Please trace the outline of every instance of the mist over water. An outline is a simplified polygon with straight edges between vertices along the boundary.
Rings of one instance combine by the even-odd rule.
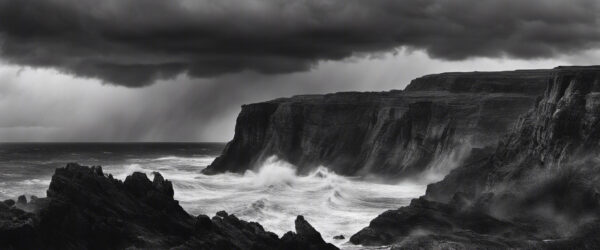
[[[152,172],[157,171],[174,183],[175,197],[186,210],[192,215],[205,214],[212,216],[217,212],[223,210],[245,220],[259,222],[264,228],[281,236],[286,232],[294,229],[294,220],[297,215],[303,215],[323,236],[325,240],[344,247],[350,236],[369,224],[372,219],[386,210],[408,205],[411,199],[424,194],[426,185],[414,183],[382,184],[365,181],[357,178],[339,176],[322,166],[306,176],[296,176],[295,166],[271,156],[257,171],[248,171],[243,174],[228,173],[209,176],[202,174],[201,170],[211,163],[217,155],[218,150],[205,154],[181,154],[177,155],[153,154],[125,154],[117,159],[106,160],[107,164],[95,164],[100,162],[79,161],[85,165],[102,165],[105,173],[111,173],[117,178],[124,180],[126,176],[136,171],[146,173],[152,179]],[[15,198],[21,194],[44,196],[55,167],[39,167],[38,175],[31,174],[30,178],[23,178],[26,173],[19,173],[20,178],[7,176],[4,170],[1,178],[5,181],[0,184],[0,199]],[[333,240],[335,235],[345,235],[345,240]],[[47,160],[52,163],[57,160]],[[6,167],[6,161],[1,166]]]

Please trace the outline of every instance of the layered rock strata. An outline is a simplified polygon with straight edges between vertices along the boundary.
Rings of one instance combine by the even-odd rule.
[[[487,248],[492,249],[514,248],[533,249],[600,249],[600,171],[598,155],[600,148],[600,66],[585,67],[560,67],[554,70],[543,97],[528,113],[522,116],[509,134],[490,157],[458,167],[440,182],[429,185],[425,196],[413,201],[410,206],[385,212],[373,220],[368,227],[353,235],[350,241],[356,244],[375,245],[392,245],[398,249],[408,249],[417,246],[427,249],[437,249],[450,246],[455,249]]]
[[[340,174],[365,176],[372,175],[389,178],[412,177],[430,169],[442,174],[461,162],[474,150],[495,146],[502,134],[506,133],[520,115],[526,112],[542,94],[552,70],[531,70],[529,71],[450,73],[428,76],[416,79],[403,91],[361,93],[355,92],[298,96],[243,106],[237,120],[234,138],[226,147],[221,155],[206,169],[204,173],[239,172],[257,168],[267,157],[275,155],[297,166],[301,174],[322,165]]]

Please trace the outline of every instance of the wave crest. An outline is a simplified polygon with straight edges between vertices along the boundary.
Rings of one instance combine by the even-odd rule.
[[[248,171],[245,173],[245,177],[252,178],[255,184],[259,186],[269,187],[292,186],[296,181],[298,177],[296,174],[296,167],[288,162],[281,160],[275,156],[271,156],[266,160],[258,171],[259,172]]]

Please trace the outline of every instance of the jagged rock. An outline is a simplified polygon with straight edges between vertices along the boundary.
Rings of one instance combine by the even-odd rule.
[[[26,204],[28,212],[18,208],[9,206],[4,202],[0,204],[0,249],[123,249],[128,248],[163,249],[284,249],[287,242],[264,230],[260,224],[253,222],[247,222],[221,211],[212,219],[205,215],[194,217],[186,213],[173,197],[172,183],[155,172],[153,181],[149,180],[145,174],[135,173],[127,177],[124,182],[105,176],[101,168],[97,166],[91,168],[72,163],[63,168],[56,169],[45,198],[34,199]],[[312,241],[299,238],[297,243],[322,249]]]
[[[210,218],[206,215],[199,215],[198,217],[197,215],[196,221],[194,225],[195,226],[195,230],[199,231],[204,230],[209,230],[211,229],[213,224]]]
[[[393,249],[438,249],[443,248],[462,249],[485,248],[497,249],[510,248],[537,249],[597,249],[600,245],[598,239],[600,224],[600,197],[599,190],[600,171],[597,158],[600,148],[600,111],[597,107],[600,99],[600,66],[584,67],[559,67],[554,70],[544,95],[529,112],[521,117],[510,134],[506,136],[490,157],[461,166],[454,170],[440,182],[429,185],[425,196],[415,200],[407,207],[385,212],[372,221],[370,225],[350,238],[352,243],[377,245],[394,244]],[[415,235],[411,232],[424,229],[425,233]]]
[[[228,213],[224,211],[218,211],[216,214],[216,215],[221,217],[224,218],[228,216]]]
[[[290,232],[286,233],[282,238],[284,249],[295,250],[293,249],[302,250],[300,249],[312,250],[312,249],[316,250],[339,249],[331,244],[324,241],[320,233],[313,228],[304,218],[303,216],[298,216],[295,221],[295,225],[296,233]]]
[[[17,200],[17,204],[23,205],[27,204],[27,199],[25,195],[20,195]]]
[[[9,207],[11,207],[15,205],[16,204],[14,200],[10,199],[3,201],[3,205],[4,204]]]
[[[345,236],[343,235],[336,235],[338,236],[334,236],[333,239],[340,240],[346,239],[345,238]]]
[[[340,174],[351,175],[377,175],[388,178],[408,177],[420,173],[428,167],[440,166],[450,168],[469,154],[470,149],[495,146],[500,136],[506,133],[519,116],[527,111],[541,94],[552,71],[548,70],[533,71],[454,73],[429,76],[414,80],[405,91],[360,93],[356,92],[299,96],[243,106],[237,120],[234,139],[226,146],[223,153],[203,172],[207,174],[225,172],[242,172],[255,167],[267,157],[275,155],[297,166],[302,174],[320,165],[325,166]]]
[[[369,226],[351,237],[350,242],[363,245],[388,245],[409,240],[427,235],[439,235],[447,237],[453,237],[457,234],[470,235],[471,239],[482,238],[488,238],[486,243],[480,242],[479,247],[502,247],[507,248],[520,246],[519,239],[523,240],[532,235],[529,229],[515,224],[499,220],[477,210],[469,209],[460,209],[451,205],[431,201],[422,198],[413,200],[409,206],[387,211],[372,220]],[[494,241],[491,236],[500,236]]]
[[[545,173],[551,173],[555,174],[562,169],[574,169],[595,164],[593,156],[600,151],[598,144],[600,140],[600,130],[598,124],[600,120],[600,110],[595,108],[595,104],[600,98],[599,92],[600,88],[600,66],[598,67],[569,67],[557,68],[544,96],[531,111],[521,117],[513,130],[498,147],[493,156],[483,161],[456,169],[441,182],[429,186],[427,192],[428,198],[446,202],[455,192],[482,193],[496,185],[504,185],[510,183],[518,185],[522,181],[530,183],[540,180],[539,176]],[[582,170],[594,172],[595,168],[588,168]]]

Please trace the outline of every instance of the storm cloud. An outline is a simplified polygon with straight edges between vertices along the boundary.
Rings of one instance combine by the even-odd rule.
[[[425,74],[452,71],[471,71],[475,69],[483,71],[537,68],[551,68],[558,65],[587,64],[589,58],[559,58],[539,60],[492,59],[479,58],[461,61],[442,61],[428,58],[423,51],[408,54],[402,53],[395,55],[389,54],[375,58],[353,58],[342,61],[330,61],[322,63],[315,70],[288,74],[264,75],[251,72],[245,72],[212,78],[195,79],[182,75],[170,80],[158,80],[155,84],[142,88],[131,88],[102,84],[99,80],[78,78],[49,69],[35,69],[0,64],[0,142],[101,142],[214,141],[226,142],[233,137],[236,118],[241,105],[301,94],[321,94],[342,91],[383,91],[393,89],[403,89],[412,79]],[[597,62],[600,57],[600,52],[591,53],[590,62]]]
[[[447,60],[461,60],[474,57],[544,58],[581,52],[600,47],[600,3],[596,0],[452,0],[297,0],[102,0],[0,0],[0,58],[12,64],[25,66],[51,68],[76,76],[100,79],[105,82],[134,87],[148,85],[160,79],[170,79],[182,74],[195,78],[250,71],[266,74],[286,73],[309,70],[322,61],[341,60],[351,57],[392,51],[401,48],[425,51],[429,57]]]

